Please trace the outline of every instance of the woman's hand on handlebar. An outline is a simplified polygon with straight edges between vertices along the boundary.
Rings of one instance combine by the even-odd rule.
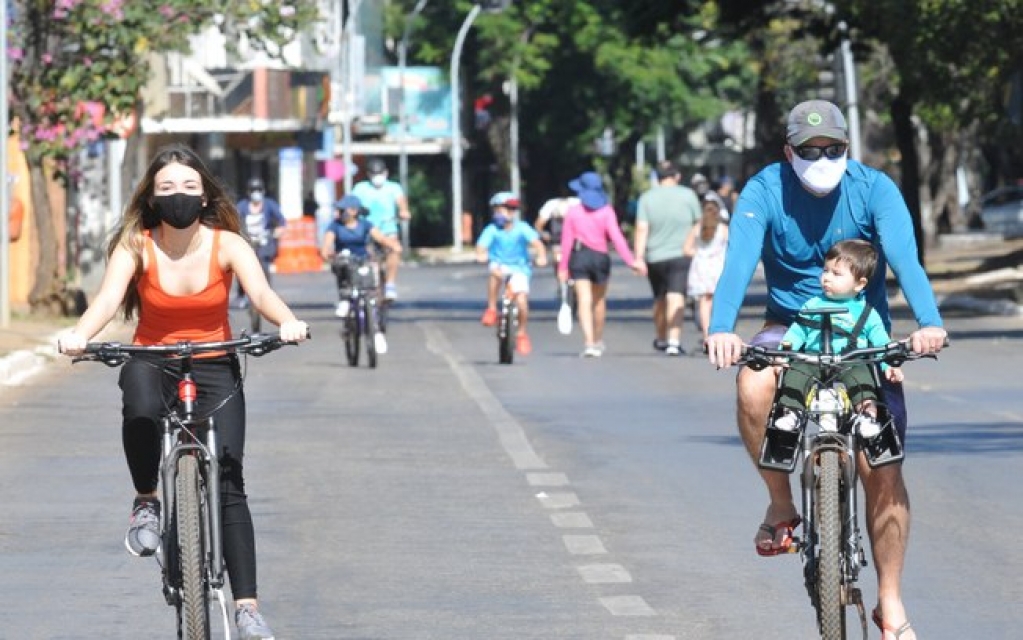
[[[309,328],[306,322],[298,320],[283,322],[280,326],[280,337],[283,342],[301,342],[305,340],[309,337]]]
[[[912,351],[919,354],[929,354],[939,352],[948,342],[947,337],[947,333],[942,327],[922,327],[910,335],[908,339]]]
[[[58,349],[61,353],[73,357],[83,355],[87,342],[86,338],[77,333],[72,329],[60,335],[57,342]]]
[[[706,349],[710,363],[720,369],[734,365],[742,356],[744,345],[742,338],[735,333],[716,333],[708,336],[706,343]]]

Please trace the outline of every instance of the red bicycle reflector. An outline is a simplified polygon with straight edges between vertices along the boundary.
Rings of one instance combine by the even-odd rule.
[[[178,395],[180,400],[184,402],[194,402],[197,396],[197,388],[195,382],[192,380],[181,380],[178,384]]]

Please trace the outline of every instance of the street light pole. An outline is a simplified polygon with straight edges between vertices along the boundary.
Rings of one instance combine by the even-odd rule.
[[[451,98],[452,109],[451,111],[452,125],[451,147],[450,151],[452,179],[452,215],[453,251],[461,251],[463,242],[461,220],[463,206],[462,201],[462,148],[460,118],[459,71],[460,56],[467,33],[473,22],[481,11],[481,5],[476,3],[464,21],[457,35],[452,53],[450,66]]]
[[[405,78],[407,63],[407,55],[408,43],[411,36],[415,20],[427,4],[428,0],[419,0],[411,12],[406,18],[403,35],[399,48],[399,87],[401,97],[399,107],[399,143],[400,147],[399,162],[399,178],[403,191],[408,194],[408,162],[406,145],[408,130],[406,102],[407,98]]]
[[[859,114],[854,61],[848,31],[848,25],[844,20],[837,25],[842,36],[840,49],[843,63],[843,72],[848,113],[848,118],[850,145],[850,157],[858,161],[862,159]]]
[[[351,169],[353,165],[351,149],[352,145],[352,123],[354,107],[354,46],[353,42],[355,23],[362,0],[352,0],[349,5],[349,15],[345,17],[344,32],[344,40],[345,46],[342,50],[345,60],[347,69],[344,76],[343,99],[343,154],[344,172],[343,176],[345,193],[350,193],[353,181]]]

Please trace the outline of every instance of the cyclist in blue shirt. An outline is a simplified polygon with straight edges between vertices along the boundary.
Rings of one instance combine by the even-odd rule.
[[[350,293],[352,260],[358,262],[370,260],[374,242],[400,256],[402,247],[397,239],[383,234],[367,219],[360,215],[363,209],[360,199],[353,195],[345,195],[334,205],[338,214],[325,230],[320,252],[323,259],[330,262],[337,281],[339,300],[334,314],[342,318],[348,315],[348,297]],[[386,337],[381,329],[374,338],[377,353],[384,354],[387,350]],[[379,280],[378,265],[374,260],[370,265],[374,270],[375,280]],[[348,260],[335,259],[346,251]]]
[[[540,236],[534,228],[519,219],[517,215],[520,205],[518,197],[510,192],[499,192],[491,198],[492,219],[482,232],[476,243],[477,262],[489,264],[490,273],[487,292],[487,306],[481,320],[484,326],[494,326],[497,321],[497,299],[505,277],[510,276],[508,285],[515,296],[519,314],[519,326],[516,338],[516,350],[523,355],[531,353],[531,342],[527,332],[529,286],[532,270],[530,248],[536,251],[536,265],[542,267],[547,264],[546,251]]]
[[[758,262],[762,261],[768,290],[766,324],[750,342],[775,348],[805,302],[822,293],[820,275],[825,254],[837,241],[860,238],[879,249],[878,269],[866,287],[865,298],[877,311],[890,334],[891,322],[885,287],[886,267],[891,266],[920,328],[909,336],[914,352],[931,353],[941,350],[946,336],[932,291],[919,259],[910,214],[895,183],[883,173],[847,158],[848,134],[844,116],[833,103],[813,99],[795,106],[788,116],[784,162],[771,164],[747,182],[732,214],[725,266],[716,291],[707,346],[710,363],[722,368],[738,362],[744,340],[734,333],[737,317]],[[885,639],[915,640],[901,597],[901,578],[909,530],[908,495],[899,463],[871,469],[861,460],[859,466],[866,496],[868,529],[878,578],[878,605],[873,614]],[[752,459],[757,461],[776,386],[777,373],[770,368],[758,372],[743,367],[737,377],[737,412],[740,434]],[[799,522],[787,473],[759,470],[771,500],[755,542],[760,555],[775,555],[792,545],[792,532]],[[906,416],[901,384],[883,380],[883,395],[905,443]]]
[[[353,188],[350,194],[359,198],[367,213],[368,220],[385,236],[398,242],[399,220],[406,221],[411,219],[407,198],[400,184],[389,179],[386,164],[380,158],[371,158],[367,163],[367,180],[359,182]],[[382,245],[384,250],[386,275],[385,284],[385,299],[391,301],[397,298],[396,280],[400,261],[400,253],[388,250],[393,244]]]

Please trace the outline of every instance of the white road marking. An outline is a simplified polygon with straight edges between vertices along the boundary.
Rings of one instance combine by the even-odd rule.
[[[559,528],[593,528],[593,522],[586,513],[580,512],[563,512],[561,513],[552,513],[550,516],[552,523]]]
[[[655,611],[644,601],[642,597],[633,595],[624,595],[620,596],[612,596],[599,598],[600,603],[613,615],[618,616],[652,616],[656,615]]]
[[[584,582],[591,584],[632,583],[632,578],[628,571],[622,566],[618,564],[592,564],[590,565],[582,565],[577,568]]]
[[[650,634],[630,634],[625,637],[625,640],[676,640],[676,636],[672,635]]]
[[[564,535],[563,539],[565,546],[569,553],[576,555],[599,555],[608,553],[603,543],[599,537],[595,535]]]
[[[508,412],[490,390],[480,375],[472,368],[464,364],[456,355],[451,345],[439,328],[430,323],[419,323],[426,335],[426,343],[429,350],[445,359],[466,392],[478,405],[498,434],[500,443],[517,469],[546,469],[547,465],[535,452],[528,441],[521,426]]]
[[[579,506],[580,502],[578,496],[573,492],[541,492],[535,495],[543,506],[549,509],[560,509]]]
[[[537,472],[526,473],[527,482],[532,486],[565,486],[569,484],[566,474],[553,472],[549,473]]]

